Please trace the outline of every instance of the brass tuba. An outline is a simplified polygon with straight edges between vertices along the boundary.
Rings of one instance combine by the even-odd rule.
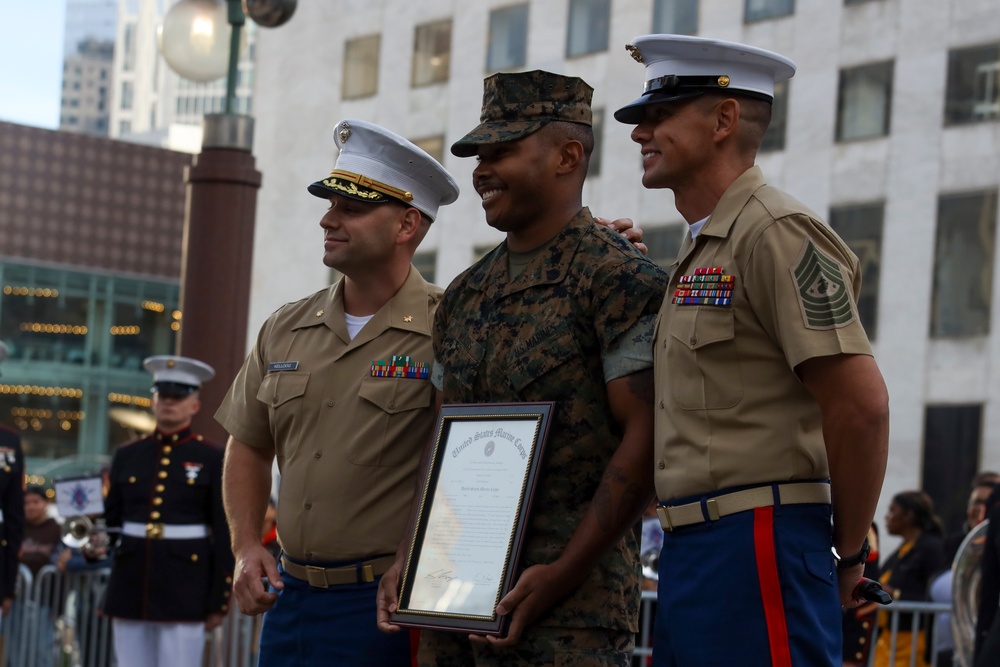
[[[952,563],[952,603],[951,630],[954,642],[954,662],[961,667],[972,667],[975,642],[975,633],[980,595],[981,575],[981,565],[986,537],[986,532],[989,521],[985,520],[970,530],[961,544]]]

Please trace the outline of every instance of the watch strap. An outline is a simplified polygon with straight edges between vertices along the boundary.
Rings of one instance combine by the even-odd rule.
[[[837,569],[846,569],[864,563],[868,558],[870,551],[870,544],[868,538],[866,536],[858,553],[847,557],[839,558],[836,565]]]

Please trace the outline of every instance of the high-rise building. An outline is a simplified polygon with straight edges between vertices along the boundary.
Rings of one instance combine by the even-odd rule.
[[[306,193],[305,185],[329,170],[335,159],[332,131],[338,118],[357,117],[383,124],[425,147],[442,161],[463,187],[458,202],[443,209],[417,253],[416,266],[442,286],[504,236],[485,224],[480,201],[470,183],[475,160],[452,157],[447,147],[478,123],[483,78],[493,72],[544,69],[581,77],[593,86],[597,147],[583,199],[597,216],[634,218],[644,230],[651,257],[669,267],[686,228],[669,191],[643,189],[639,147],[629,139],[631,128],[613,121],[612,112],[641,93],[644,71],[624,49],[634,36],[655,32],[684,33],[742,42],[780,52],[798,62],[797,76],[777,89],[772,124],[757,160],[769,182],[790,192],[828,220],[862,260],[864,284],[859,310],[888,383],[892,403],[890,458],[882,509],[896,490],[921,487],[931,493],[948,519],[961,517],[973,471],[1000,467],[1000,311],[996,244],[1000,182],[1000,16],[994,0],[591,0],[483,0],[479,2],[374,0],[363,3],[300,3],[293,19],[278,29],[261,31],[255,106],[257,159],[265,181],[259,197],[250,324],[253,331],[276,306],[322,287],[331,277],[321,262],[320,203]]]
[[[113,68],[115,85],[111,100],[110,137],[196,152],[200,149],[201,121],[204,114],[223,112],[226,89],[225,77],[210,83],[195,83],[182,78],[171,70],[158,50],[157,29],[175,0],[118,0],[118,35]],[[244,27],[245,43],[238,69],[236,113],[250,113],[253,82],[253,54],[256,35],[254,22],[248,20]]]
[[[117,0],[67,0],[64,50],[62,91],[59,129],[107,137],[109,127],[110,95],[112,88],[112,67],[117,16]]]

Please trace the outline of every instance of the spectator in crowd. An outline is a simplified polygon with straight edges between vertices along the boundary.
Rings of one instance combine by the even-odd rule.
[[[52,563],[61,542],[61,529],[59,523],[48,514],[49,502],[42,487],[32,485],[27,487],[24,493],[25,527],[20,559],[30,570],[33,577],[38,575],[41,568]]]
[[[968,533],[986,517],[985,508],[986,500],[1000,481],[1000,473],[989,471],[979,472],[973,479],[966,509],[966,519],[960,530],[948,536],[944,542],[944,551],[946,562],[950,564]]]
[[[998,485],[987,499],[985,510],[990,521],[987,532],[981,564],[980,602],[975,635],[974,667],[995,667],[1000,664],[1000,614],[997,609],[1000,605],[1000,485]]]
[[[944,541],[945,570],[933,579],[929,588],[929,601],[952,604],[952,581],[953,575],[952,564],[960,547],[972,529],[986,518],[986,501],[1000,479],[1000,474],[990,471],[977,473],[970,484],[970,494],[966,509],[966,518],[960,530],[948,536]],[[955,646],[952,633],[950,613],[941,613],[934,616],[931,645],[936,652],[936,667],[951,667],[953,663]]]
[[[930,582],[945,566],[942,536],[944,526],[935,511],[932,499],[922,491],[912,490],[898,493],[892,499],[885,520],[887,533],[903,538],[903,544],[887,558],[881,569],[879,580],[884,590],[897,600],[926,601]],[[910,629],[912,622],[910,614],[901,613],[899,620],[899,629],[895,645],[895,661],[890,667],[906,667],[911,665],[912,637]],[[880,618],[879,635],[876,646],[875,667],[889,667],[892,641],[889,623],[890,613],[883,613]],[[919,667],[926,667],[926,632],[921,628],[918,635],[915,664]]]

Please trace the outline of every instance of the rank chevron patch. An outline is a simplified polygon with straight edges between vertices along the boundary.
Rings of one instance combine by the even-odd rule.
[[[851,323],[855,316],[848,289],[844,279],[841,267],[838,263],[823,253],[807,238],[795,264],[790,270],[797,289],[805,326],[811,329],[823,329],[838,328]]]

